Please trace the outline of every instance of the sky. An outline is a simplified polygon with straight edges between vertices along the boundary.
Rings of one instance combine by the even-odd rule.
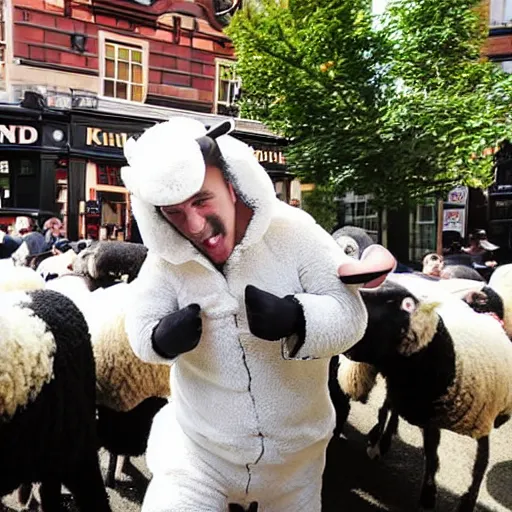
[[[372,11],[376,14],[381,14],[384,10],[388,0],[372,0]]]

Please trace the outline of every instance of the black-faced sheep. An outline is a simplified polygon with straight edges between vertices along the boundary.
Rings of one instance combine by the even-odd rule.
[[[4,496],[20,486],[41,481],[42,509],[46,512],[61,511],[61,484],[65,485],[74,496],[78,509],[84,512],[111,510],[102,480],[97,451],[95,397],[95,367],[88,328],[83,316],[73,302],[61,294],[47,290],[6,293],[0,296],[0,495]]]
[[[144,245],[129,242],[111,241],[104,241],[91,244],[91,246],[85,249],[80,253],[73,266],[73,270],[80,275],[89,276],[96,281],[115,280],[120,280],[123,276],[127,276],[127,282],[131,282],[138,274],[147,254],[147,249]]]
[[[440,430],[445,429],[475,438],[479,444],[473,471],[473,480],[469,489],[463,497],[458,510],[462,512],[473,511],[488,463],[489,453],[489,433],[507,421],[512,413],[512,344],[499,323],[488,315],[477,314],[459,300],[440,304],[419,301],[408,289],[388,281],[379,290],[361,292],[369,314],[368,327],[361,341],[346,353],[353,360],[372,364],[386,379],[387,397],[393,410],[409,422],[423,429],[426,468],[423,481],[420,503],[424,508],[434,508],[436,492],[435,476],[439,465],[437,450],[440,440]]]

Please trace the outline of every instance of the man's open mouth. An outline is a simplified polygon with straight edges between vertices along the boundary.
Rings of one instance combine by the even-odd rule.
[[[205,248],[210,249],[216,247],[217,245],[220,241],[222,237],[222,233],[219,233],[206,239],[202,241],[202,244]]]

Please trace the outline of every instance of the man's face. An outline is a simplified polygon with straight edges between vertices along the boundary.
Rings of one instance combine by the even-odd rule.
[[[443,258],[436,254],[430,254],[424,257],[423,264],[423,268],[422,272],[427,275],[439,277],[444,266]]]
[[[168,222],[172,225],[185,237],[190,241],[215,264],[221,264],[225,263],[233,251],[235,244],[235,229],[236,225],[235,210],[236,196],[232,186],[226,182],[220,169],[207,165],[204,183],[200,191],[191,198],[177,205],[164,206],[159,209]]]

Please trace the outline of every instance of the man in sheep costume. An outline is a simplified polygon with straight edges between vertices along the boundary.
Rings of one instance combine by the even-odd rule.
[[[232,121],[208,130],[200,122],[177,117],[148,129],[140,138],[128,140],[124,151],[129,165],[122,170],[123,181],[132,195],[132,206],[148,255],[132,288],[133,303],[126,314],[126,328],[133,351],[144,361],[171,365],[172,401],[155,417],[148,445],[147,462],[153,476],[143,503],[143,512],[176,512],[225,511],[230,506],[280,512],[321,511],[321,482],[326,448],[334,426],[334,414],[327,387],[329,357],[347,350],[363,336],[367,318],[357,287],[341,284],[338,274],[358,274],[357,282],[385,273],[390,261],[375,261],[375,252],[343,273],[341,263],[349,260],[332,238],[309,215],[278,200],[268,175],[255,158],[251,148],[227,134],[232,128]]]

